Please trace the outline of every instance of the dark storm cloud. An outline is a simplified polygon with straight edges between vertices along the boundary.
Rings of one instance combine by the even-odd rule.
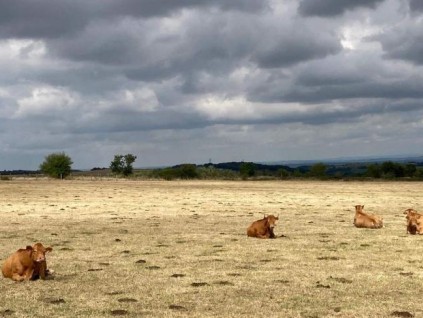
[[[266,1],[254,0],[233,0],[229,2],[224,0],[217,1],[211,0],[152,0],[94,0],[90,1],[76,0],[63,0],[59,1],[49,0],[23,0],[19,1],[0,1],[0,37],[5,38],[13,37],[22,38],[55,38],[72,35],[82,30],[95,20],[105,20],[112,23],[114,19],[120,19],[124,17],[147,18],[171,15],[185,8],[216,8],[223,11],[232,10],[246,12],[259,12],[268,7]]]
[[[410,8],[412,12],[415,11],[423,11],[423,1],[419,0],[410,0]]]
[[[276,38],[269,48],[261,49],[254,58],[258,65],[263,68],[277,68],[287,66],[301,62],[324,57],[328,55],[335,54],[341,51],[342,48],[338,40],[335,36],[328,34],[322,34],[309,31],[303,29],[297,30],[292,31],[292,33],[283,35],[281,38]]]
[[[301,0],[298,9],[299,13],[303,16],[314,16],[327,17],[339,15],[343,14],[346,10],[352,10],[361,7],[374,8],[378,4],[385,0]]]
[[[423,65],[423,22],[419,20],[408,25],[402,25],[374,37],[372,38],[380,42],[385,53],[384,57],[391,59],[405,60],[416,64]]]

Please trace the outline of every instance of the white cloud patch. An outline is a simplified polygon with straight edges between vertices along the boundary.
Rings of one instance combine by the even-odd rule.
[[[66,89],[62,88],[45,86],[33,88],[30,96],[22,98],[17,101],[18,107],[14,116],[15,118],[35,116],[46,116],[47,118],[51,116],[66,116],[69,111],[76,105],[77,98]]]

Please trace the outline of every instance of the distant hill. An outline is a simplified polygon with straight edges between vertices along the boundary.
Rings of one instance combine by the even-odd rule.
[[[416,165],[423,166],[423,155],[415,155],[413,156],[397,156],[375,157],[353,157],[333,158],[317,160],[291,160],[281,161],[261,162],[262,164],[277,165],[285,165],[291,167],[310,166],[316,163],[323,163],[327,165],[336,165],[355,164],[360,163],[365,164],[376,163],[380,163],[388,161],[399,163],[415,163]]]
[[[294,172],[294,169],[285,165],[275,164],[269,164],[253,163],[256,170],[260,170],[264,171],[266,170],[271,172],[275,172],[281,169],[284,169],[290,172]],[[210,163],[202,165],[202,166],[207,167],[213,166],[214,168],[221,169],[225,169],[235,171],[239,171],[242,164],[246,163],[244,162],[224,162],[226,163],[222,163],[214,164]]]

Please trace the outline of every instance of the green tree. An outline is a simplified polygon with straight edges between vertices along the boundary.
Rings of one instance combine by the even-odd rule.
[[[382,172],[381,168],[379,164],[371,164],[367,166],[366,176],[373,178],[381,178],[382,174]]]
[[[133,172],[133,168],[132,164],[134,163],[137,158],[138,157],[132,154],[121,155],[119,154],[114,156],[114,160],[111,162],[110,167],[111,171],[116,174],[120,174],[124,176],[128,176],[132,174]]]
[[[240,166],[240,173],[243,179],[244,178],[251,177],[255,175],[256,171],[254,163],[250,162],[242,162]]]
[[[325,177],[326,173],[326,165],[322,163],[315,163],[317,164],[312,165],[309,172],[310,176],[315,177],[322,178],[320,177]]]
[[[417,168],[415,164],[411,163],[407,163],[404,168],[404,170],[405,176],[410,177],[414,177],[417,171]]]
[[[397,178],[404,177],[405,175],[405,170],[403,166],[401,164],[395,163],[391,161],[387,161],[382,163],[381,168],[383,175],[384,178]]]
[[[70,175],[71,170],[71,166],[73,163],[70,157],[63,152],[61,153],[53,153],[46,156],[44,160],[40,165],[40,170],[45,174],[51,177],[56,178],[64,178]]]
[[[276,173],[279,178],[284,179],[288,178],[290,176],[290,172],[283,168],[279,168],[281,169],[278,169]]]

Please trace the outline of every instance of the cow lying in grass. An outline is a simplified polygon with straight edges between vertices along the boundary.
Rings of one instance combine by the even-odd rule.
[[[416,210],[412,209],[408,209],[406,210],[405,210],[404,214],[406,214],[407,226],[407,233],[409,233],[413,235],[418,234],[423,234],[423,221],[422,214],[418,213]]]
[[[364,205],[357,205],[356,204],[355,209],[356,210],[353,224],[358,228],[365,228],[378,229],[383,227],[383,221],[382,217],[376,216],[378,215],[368,214],[363,211]]]
[[[268,215],[270,216],[264,216],[264,218],[256,221],[251,224],[248,228],[247,230],[247,234],[249,237],[264,238],[262,239],[271,238],[271,239],[276,238],[276,237],[273,231],[275,226],[276,226],[278,219],[279,218],[272,215]]]
[[[5,261],[2,267],[2,273],[5,278],[10,278],[15,281],[32,280],[39,278],[44,279],[48,273],[45,254],[52,251],[51,247],[45,248],[41,243],[37,243],[33,246],[27,246],[26,249],[20,249],[8,257]]]

